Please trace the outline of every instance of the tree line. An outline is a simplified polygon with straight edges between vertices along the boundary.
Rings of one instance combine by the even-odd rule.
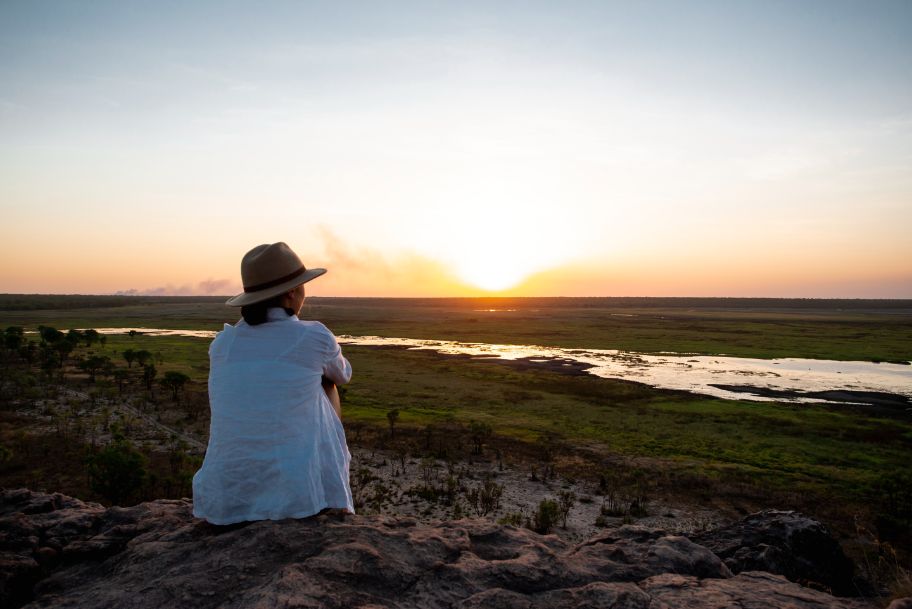
[[[144,349],[125,349],[119,353],[107,349],[107,337],[94,329],[62,331],[42,324],[33,334],[18,326],[7,327],[0,337],[0,410],[14,411],[23,407],[52,420],[55,435],[67,445],[74,444],[77,455],[81,450],[86,483],[94,493],[115,504],[153,496],[186,496],[190,491],[190,479],[199,459],[189,454],[187,444],[175,438],[167,442],[167,466],[151,461],[128,437],[139,421],[125,410],[118,422],[112,422],[107,400],[140,401],[140,411],[147,407],[142,404],[157,404],[154,388],[159,387],[192,419],[196,418],[200,400],[191,400],[185,395],[191,378],[180,371],[168,370],[161,375],[155,365],[164,363],[161,354]],[[36,436],[20,429],[0,438],[0,469],[31,467]],[[141,387],[145,395],[124,394],[130,386]],[[110,439],[101,445],[97,445],[97,427]],[[55,462],[42,462],[42,471],[54,472]],[[48,442],[38,441],[48,457]],[[58,467],[65,469],[71,464],[59,463]]]

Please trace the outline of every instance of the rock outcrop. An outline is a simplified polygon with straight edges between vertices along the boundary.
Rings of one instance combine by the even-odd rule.
[[[735,576],[715,552],[686,538],[635,526],[623,526],[576,545],[526,530],[472,519],[430,525],[403,518],[325,515],[300,520],[266,521],[218,528],[192,518],[190,501],[154,501],[127,508],[108,508],[67,497],[21,490],[0,492],[0,600],[4,607],[172,607],[213,608],[270,607],[393,608],[550,608],[610,607],[635,609],[748,607],[757,608],[871,608],[864,600],[840,598],[789,581],[781,575],[745,570]]]
[[[734,524],[694,536],[694,541],[712,550],[735,573],[746,571],[764,571],[783,575],[793,582],[829,591],[841,596],[851,596],[870,591],[868,585],[854,577],[854,565],[827,529],[820,523],[794,511],[765,510],[746,517]]]

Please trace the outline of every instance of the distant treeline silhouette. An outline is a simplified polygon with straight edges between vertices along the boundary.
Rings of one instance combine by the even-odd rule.
[[[224,302],[226,296],[145,296],[123,295],[60,295],[38,294],[0,294],[0,311],[29,310],[41,310],[118,307],[145,304],[171,304]]]
[[[703,309],[755,311],[796,310],[864,310],[869,312],[912,313],[912,299],[831,299],[795,298],[693,297],[557,297],[448,297],[426,298],[314,297],[322,305],[357,305],[375,301],[393,304],[398,301],[410,307],[445,307],[475,309],[505,309],[514,308],[537,309],[602,309],[649,309]]]
[[[761,311],[789,311],[800,310],[837,311],[842,310],[893,313],[912,313],[912,299],[845,299],[777,298],[703,297],[454,297],[400,298],[378,297],[314,297],[309,298],[312,304],[345,306],[380,302],[389,305],[399,302],[409,307],[498,308],[526,308],[547,309],[551,308],[614,309],[620,308],[645,309],[687,309]],[[227,296],[167,296],[97,295],[0,294],[0,311],[99,308],[159,304],[221,303]]]

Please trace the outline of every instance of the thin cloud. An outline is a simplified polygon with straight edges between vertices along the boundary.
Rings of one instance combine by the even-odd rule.
[[[322,243],[327,265],[335,269],[358,273],[366,272],[388,276],[393,272],[393,267],[379,251],[368,248],[353,248],[347,244],[329,228],[322,226],[317,229]]]
[[[328,295],[379,296],[395,294],[401,296],[468,295],[481,292],[476,288],[469,286],[454,276],[452,270],[438,260],[409,251],[398,251],[390,253],[382,253],[376,249],[351,246],[328,228],[320,226],[317,230],[322,243],[324,257],[320,264],[326,266],[331,272],[313,288]]]
[[[237,284],[233,281],[229,279],[208,279],[198,283],[198,290],[200,294],[207,295],[222,295],[237,292]]]
[[[153,296],[186,296],[219,295],[233,294],[240,290],[239,286],[234,281],[227,279],[214,279],[210,278],[199,282],[196,286],[185,284],[177,286],[169,284],[152,288],[146,288],[142,289],[132,288],[115,292],[116,295]]]

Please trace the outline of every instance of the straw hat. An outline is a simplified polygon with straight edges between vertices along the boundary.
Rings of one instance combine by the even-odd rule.
[[[249,251],[243,258],[241,264],[241,271],[244,293],[235,296],[226,301],[226,305],[238,307],[257,303],[282,294],[325,273],[327,269],[319,268],[306,269],[300,259],[286,243],[279,242],[272,244],[262,244]]]

